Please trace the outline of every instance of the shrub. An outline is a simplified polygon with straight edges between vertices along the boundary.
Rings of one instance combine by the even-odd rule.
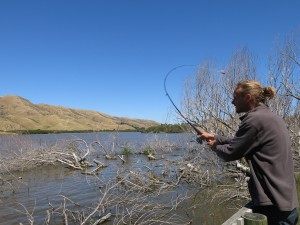
[[[152,148],[149,146],[145,147],[143,150],[143,154],[148,155],[152,153]]]
[[[133,153],[132,149],[126,147],[124,148],[123,149],[121,154],[126,155],[132,154]]]

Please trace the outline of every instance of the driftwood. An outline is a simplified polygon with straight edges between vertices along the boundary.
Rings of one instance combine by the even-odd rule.
[[[187,151],[187,155],[178,159],[168,159],[168,157],[157,162],[153,162],[143,165],[146,170],[130,170],[126,167],[119,167],[116,173],[116,179],[112,179],[107,182],[100,177],[96,176],[99,171],[107,166],[104,161],[93,159],[93,165],[87,162],[91,160],[91,145],[87,145],[86,141],[78,140],[74,140],[65,144],[66,148],[57,148],[53,151],[51,156],[55,154],[56,162],[59,162],[71,168],[80,170],[83,174],[95,176],[95,179],[100,180],[97,184],[99,188],[99,197],[88,210],[80,210],[73,215],[72,208],[66,209],[71,205],[78,205],[65,197],[60,207],[55,209],[49,204],[52,208],[48,209],[45,220],[48,225],[51,221],[53,215],[60,214],[62,219],[65,224],[70,224],[76,221],[76,224],[99,224],[103,223],[107,220],[113,218],[115,224],[131,224],[133,220],[135,224],[187,224],[190,222],[173,215],[172,210],[177,208],[178,204],[187,197],[179,196],[171,201],[172,206],[168,205],[164,205],[159,202],[149,202],[153,197],[170,192],[179,185],[181,181],[202,186],[209,184],[212,176],[215,175],[211,171],[203,170],[201,161],[202,157],[196,155],[192,152]],[[148,160],[154,160],[158,155],[154,153],[148,156]],[[126,156],[114,154],[125,163]],[[111,152],[107,152],[104,156],[114,156]],[[93,166],[92,170],[87,170],[86,166]],[[163,167],[157,171],[156,167]],[[181,167],[182,171],[176,171]],[[116,213],[110,214],[111,210]],[[172,171],[173,166],[177,168]],[[80,209],[82,206],[78,203]],[[72,145],[75,141],[76,145]]]
[[[126,160],[124,159],[124,155],[119,156],[121,155],[117,155],[122,161],[122,163],[126,163]]]
[[[86,151],[83,155],[84,156],[78,156],[75,152],[63,154],[60,154],[66,156],[62,159],[58,158],[57,161],[62,163],[73,169],[82,170],[89,167],[93,167],[93,165],[87,161],[87,158],[90,152],[90,149],[88,145],[85,140],[79,139],[78,139],[71,141],[74,142],[83,143],[85,147]]]
[[[250,174],[250,168],[241,164],[239,161],[236,161],[236,167],[243,172],[247,174]]]
[[[151,160],[156,160],[157,159],[154,155],[150,153],[150,154],[147,155],[148,159]]]
[[[113,214],[109,213],[99,219],[95,221],[96,222],[92,225],[97,225],[103,223],[104,222],[112,216],[112,215]]]
[[[100,141],[96,141],[92,143],[91,146],[94,146],[92,145],[97,144],[104,152],[105,158],[108,160],[112,160],[116,159],[115,155],[114,154],[110,154],[107,152],[109,152]],[[114,147],[114,142],[113,145]]]
[[[97,166],[102,168],[107,167],[107,165],[95,159],[93,161]]]
[[[82,174],[91,175],[96,175],[100,169],[107,167],[107,165],[95,159],[93,161],[97,166],[96,168],[91,171],[87,172],[82,172]]]

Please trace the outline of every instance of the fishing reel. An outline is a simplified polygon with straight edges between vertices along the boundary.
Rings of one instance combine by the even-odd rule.
[[[203,144],[203,141],[201,137],[197,137],[196,139],[197,143],[202,144]]]

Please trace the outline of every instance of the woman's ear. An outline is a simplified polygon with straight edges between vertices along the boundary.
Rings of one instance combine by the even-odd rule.
[[[248,102],[250,102],[253,98],[250,94],[246,94],[245,96],[245,100]]]

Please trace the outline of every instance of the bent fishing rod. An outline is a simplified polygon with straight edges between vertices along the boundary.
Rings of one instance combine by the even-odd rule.
[[[194,65],[182,65],[175,67],[168,72],[165,77],[164,82],[164,87],[165,93],[168,98],[176,110],[179,115],[192,127],[197,134],[198,135],[202,135],[203,132],[202,132],[197,128],[193,124],[187,117],[182,114],[182,113],[175,104],[168,93],[166,86],[166,81],[169,75],[174,71],[179,68],[183,67],[192,66],[196,66]]]

